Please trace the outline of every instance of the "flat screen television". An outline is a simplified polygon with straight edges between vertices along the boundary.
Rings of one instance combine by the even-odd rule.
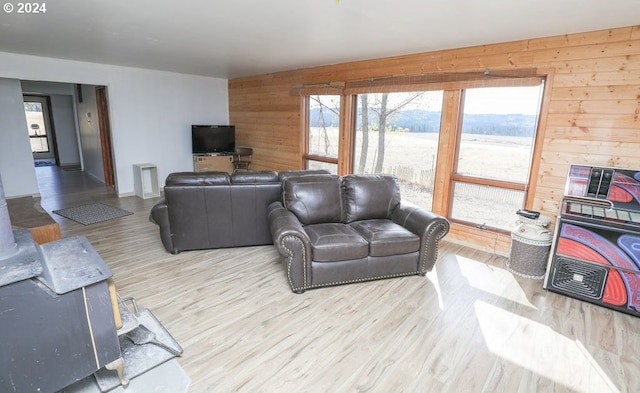
[[[230,153],[235,152],[235,126],[231,125],[192,125],[192,150],[193,154]]]

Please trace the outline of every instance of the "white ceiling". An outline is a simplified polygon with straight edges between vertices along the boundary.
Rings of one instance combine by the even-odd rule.
[[[525,39],[635,25],[640,23],[640,0],[321,0],[180,0],[58,0],[46,2],[46,13],[37,15],[0,12],[0,51],[169,71],[225,78],[231,78],[350,61]],[[7,0],[17,7],[18,1]]]

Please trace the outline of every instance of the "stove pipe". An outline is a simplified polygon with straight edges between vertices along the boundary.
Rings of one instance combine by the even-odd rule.
[[[1,174],[0,176],[0,261],[1,261],[10,257],[17,253],[19,248],[16,243],[12,228],[2,182]]]

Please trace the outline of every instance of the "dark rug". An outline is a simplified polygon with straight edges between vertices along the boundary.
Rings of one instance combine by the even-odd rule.
[[[97,223],[133,214],[134,213],[124,210],[100,203],[93,203],[56,210],[52,211],[54,213],[77,222],[84,225],[88,225]]]
[[[55,166],[55,162],[49,161],[35,161],[34,163],[36,167],[49,166]]]

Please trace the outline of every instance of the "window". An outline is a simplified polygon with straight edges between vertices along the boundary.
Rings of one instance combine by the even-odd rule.
[[[327,169],[333,173],[337,173],[338,155],[339,151],[340,113],[341,96],[337,95],[313,95],[308,96],[307,131],[305,160],[307,169]]]
[[[458,76],[442,75],[346,82],[341,92],[336,88],[324,95],[309,95],[305,96],[307,123],[305,162],[308,169],[324,168],[334,173],[392,173],[398,178],[402,199],[446,216],[452,222],[504,234],[513,228],[516,210],[530,206],[529,181],[545,79],[529,71],[521,77],[508,76],[502,78],[493,73],[486,80],[463,74],[470,80],[461,80]]]
[[[513,227],[515,211],[524,206],[534,143],[543,84],[535,86],[519,87],[499,87],[467,89],[463,91],[462,118],[457,147],[457,155],[454,169],[450,218],[461,221],[475,224],[482,228],[489,227],[507,231]]]
[[[45,120],[44,105],[45,103],[43,98],[27,99],[25,97],[24,104],[24,108],[28,126],[28,131],[32,153],[47,153],[50,151]]]
[[[443,91],[431,91],[427,92],[403,92],[362,94],[357,96],[355,135],[353,147],[353,173],[393,173],[398,179],[403,199],[430,209],[432,204],[435,168],[437,154],[443,96]]]

